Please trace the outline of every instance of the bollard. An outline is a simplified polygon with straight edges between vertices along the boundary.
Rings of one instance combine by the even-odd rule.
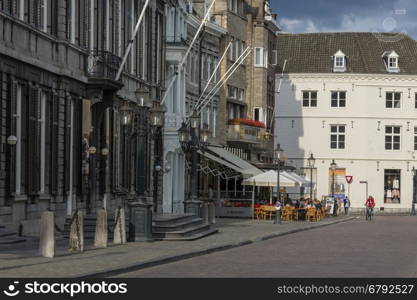
[[[108,235],[107,218],[107,213],[105,209],[98,209],[96,215],[96,222],[95,235],[94,246],[98,248],[107,248]]]
[[[277,210],[276,211],[275,217],[274,221],[274,224],[281,224],[281,210],[279,209]]]
[[[42,213],[40,227],[40,239],[39,252],[41,256],[49,258],[54,258],[55,242],[55,229],[54,212],[50,211],[46,211]]]
[[[120,207],[116,209],[115,218],[114,228],[113,243],[116,244],[125,244],[126,242],[126,235],[125,214],[125,209]]]
[[[79,252],[83,252],[84,248],[84,241],[83,220],[83,215],[81,211],[76,210],[72,218],[71,222],[69,242],[69,251]]]
[[[215,224],[216,222],[216,214],[215,205],[212,201],[210,204],[209,202],[209,218],[210,224]]]
[[[202,211],[203,209],[202,215],[203,213],[203,223],[205,224],[209,224],[209,204],[206,202],[203,203],[203,207]]]

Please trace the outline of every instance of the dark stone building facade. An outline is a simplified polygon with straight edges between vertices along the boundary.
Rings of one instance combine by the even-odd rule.
[[[153,169],[154,144],[161,146],[159,139],[153,140],[148,130],[136,130],[146,128],[148,109],[139,109],[135,93],[138,88],[148,88],[151,99],[160,100],[164,83],[164,1],[151,1],[119,81],[115,76],[144,2],[136,0],[37,0],[0,0],[0,98],[0,224],[22,229],[24,234],[36,234],[38,221],[41,213],[48,209],[56,211],[58,226],[62,225],[66,217],[79,208],[93,214],[97,207],[106,207],[110,213],[127,198],[146,197],[151,203],[154,192],[153,174],[157,175]],[[121,103],[130,106],[135,115],[136,127],[126,124],[119,109]],[[13,144],[13,138],[17,138],[17,144]]]

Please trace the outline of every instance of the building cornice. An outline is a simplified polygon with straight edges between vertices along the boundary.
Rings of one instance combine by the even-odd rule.
[[[417,75],[402,75],[380,74],[363,74],[341,73],[289,73],[284,74],[284,78],[289,79],[296,79],[309,80],[313,79],[317,80],[322,79],[336,81],[352,80],[363,81],[367,80],[368,81],[377,81],[402,82],[413,82],[417,83]],[[281,76],[278,73],[277,76]]]

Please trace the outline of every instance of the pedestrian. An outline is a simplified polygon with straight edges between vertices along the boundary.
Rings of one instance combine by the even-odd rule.
[[[333,201],[334,203],[333,212],[333,216],[335,217],[337,216],[338,208],[338,199],[336,198],[335,197]]]
[[[345,197],[344,202],[345,215],[348,215],[348,211],[350,206],[350,201],[348,197]]]
[[[210,201],[214,201],[214,193],[212,185],[210,184],[208,187],[208,200]]]

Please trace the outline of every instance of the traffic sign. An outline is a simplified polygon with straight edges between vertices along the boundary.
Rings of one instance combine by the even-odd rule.
[[[345,176],[345,178],[348,184],[351,184],[353,180],[353,176]]]

